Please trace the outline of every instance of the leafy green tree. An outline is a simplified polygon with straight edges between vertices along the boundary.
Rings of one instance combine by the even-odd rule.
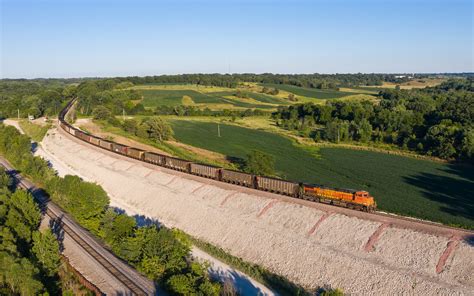
[[[328,140],[332,141],[337,143],[341,141],[345,141],[349,140],[349,128],[350,124],[348,121],[344,120],[337,120],[339,119],[326,123],[326,136]]]
[[[143,122],[143,125],[145,125],[147,130],[148,136],[150,138],[158,142],[162,142],[169,139],[173,136],[173,131],[170,125],[165,121],[161,118],[156,116],[150,118]]]
[[[104,120],[110,118],[112,114],[111,113],[111,112],[107,107],[103,106],[98,106],[96,107],[95,107],[92,113],[93,114],[93,118],[99,120]]]
[[[221,287],[218,283],[212,283],[212,282],[208,280],[204,280],[199,286],[199,292],[200,292],[204,295],[214,296],[218,296],[220,295]]]
[[[39,277],[39,271],[27,258],[16,258],[5,252],[0,252],[0,286],[7,285],[13,294],[28,295],[42,295],[44,291],[45,293],[43,284],[36,279]]]
[[[146,275],[155,281],[160,281],[163,276],[166,269],[166,263],[165,263],[161,261],[163,260],[156,256],[152,256],[154,257],[145,257],[140,263],[138,267],[138,270]]]
[[[168,288],[171,292],[176,294],[179,295],[192,295],[196,293],[194,285],[194,281],[188,276],[183,274],[172,275],[167,281],[166,284]]]
[[[82,181],[78,176],[67,175],[63,178],[55,177],[49,182],[47,188],[51,195],[52,199],[68,212],[72,213],[77,220],[88,229],[95,233],[99,233],[100,223],[104,213],[109,203],[109,199],[105,191],[99,185]]]
[[[49,229],[48,229],[43,232],[35,231],[33,234],[33,244],[32,251],[35,256],[42,266],[46,272],[48,276],[52,276],[57,274],[60,265],[59,244],[56,238]]]
[[[115,213],[112,209],[108,209],[105,214],[102,220],[101,230],[104,232],[105,239],[110,245],[120,247],[120,242],[125,238],[133,234],[136,226],[136,222],[134,218],[123,214],[119,214]]]
[[[245,171],[252,174],[268,176],[274,175],[275,173],[274,165],[275,161],[272,156],[261,151],[256,150],[252,150],[247,156],[245,164]]]
[[[372,132],[372,126],[366,118],[362,119],[358,125],[357,132],[357,139],[362,142],[367,142],[371,140]]]
[[[2,167],[0,167],[0,188],[9,187],[12,185],[13,181],[10,177],[6,172],[4,168]]]
[[[132,119],[126,119],[128,120],[124,120],[123,125],[122,124],[124,130],[130,133],[135,134],[136,134],[138,126],[138,122],[136,120]]]
[[[0,252],[3,251],[15,256],[19,256],[19,255],[17,248],[17,242],[16,238],[9,228],[7,227],[0,226]]]
[[[32,232],[38,227],[40,220],[41,216],[37,205],[34,201],[32,196],[24,190],[19,190],[12,194],[9,203],[9,210],[6,217],[5,225],[9,227],[15,234],[18,237],[22,239],[27,242],[31,241]]]
[[[474,128],[466,128],[463,132],[461,148],[461,150],[464,156],[468,159],[473,160],[474,158]]]

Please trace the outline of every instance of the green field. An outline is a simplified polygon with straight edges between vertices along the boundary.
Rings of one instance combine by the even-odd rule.
[[[161,90],[156,89],[152,90],[141,90],[144,98],[143,103],[145,107],[153,107],[165,105],[168,106],[175,106],[182,105],[182,100],[183,96],[190,96],[195,103],[226,103],[223,99],[217,96],[213,96],[201,93],[196,91],[190,90]]]
[[[338,187],[368,190],[376,199],[379,209],[401,214],[474,229],[474,199],[471,195],[474,191],[474,172],[473,167],[439,163],[376,152],[352,150],[340,148],[321,148],[317,153],[295,146],[291,140],[273,133],[220,124],[221,138],[217,137],[217,123],[171,120],[175,134],[175,138],[181,142],[220,153],[235,158],[243,159],[251,149],[259,149],[273,155],[276,161],[276,170],[280,176],[289,179]]]
[[[302,96],[310,98],[325,99],[336,99],[346,97],[344,96],[354,95],[354,92],[346,92],[334,90],[323,90],[311,88],[307,88],[290,85],[282,84],[261,84],[259,85],[268,87],[275,88],[295,94],[297,96]]]
[[[151,89],[149,90],[141,90],[143,97],[143,103],[145,107],[152,108],[165,105],[168,106],[174,106],[183,105],[183,96],[190,97],[195,104],[204,104],[210,107],[213,105],[226,104],[237,107],[246,108],[274,109],[278,106],[275,105],[269,105],[264,103],[281,104],[286,102],[281,99],[259,94],[250,93],[248,94],[250,98],[255,98],[255,102],[247,102],[240,100],[236,97],[234,97],[235,93],[231,91],[211,92],[203,93],[193,90],[171,90]]]

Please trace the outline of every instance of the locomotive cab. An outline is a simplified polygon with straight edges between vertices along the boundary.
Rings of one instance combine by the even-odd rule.
[[[376,208],[376,204],[374,198],[366,191],[356,191],[354,194],[354,201],[356,201],[358,203],[365,205],[369,211],[373,210]]]

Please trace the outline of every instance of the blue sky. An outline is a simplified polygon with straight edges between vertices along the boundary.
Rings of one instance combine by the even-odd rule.
[[[37,0],[33,1],[13,0],[1,0],[1,55],[0,78],[12,78],[152,75],[186,73],[224,73],[263,72],[286,73],[459,72],[474,71],[473,34],[473,1],[452,0],[440,1],[401,0],[397,1],[372,0],[280,1],[259,0],[253,1],[203,1],[85,0]]]

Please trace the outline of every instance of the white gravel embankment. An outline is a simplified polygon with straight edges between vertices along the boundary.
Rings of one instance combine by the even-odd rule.
[[[262,265],[296,282],[309,287],[327,286],[338,287],[353,295],[384,295],[405,294],[428,295],[474,295],[473,269],[473,246],[462,242],[449,258],[442,274],[436,274],[436,265],[450,238],[434,236],[409,230],[386,228],[375,244],[373,252],[365,252],[364,247],[371,236],[381,224],[335,213],[328,216],[320,210],[282,201],[275,202],[261,215],[261,211],[273,200],[266,197],[240,192],[238,187],[216,185],[211,182],[193,180],[162,168],[151,169],[142,164],[114,157],[55,132],[48,135],[42,143],[43,149],[53,156],[50,161],[54,163],[57,159],[85,178],[99,182],[112,198],[112,204],[158,220],[168,226],[175,227],[227,250],[234,255]],[[308,234],[320,220],[314,233]]]
[[[211,274],[222,281],[231,280],[242,295],[276,295],[272,290],[241,272],[235,269],[195,247],[193,247],[192,252],[193,257],[202,262],[208,262]],[[57,171],[59,176],[72,175],[77,175],[85,180],[95,182],[97,179],[90,178],[81,173],[76,172],[73,167],[55,155],[55,153],[41,147],[45,144],[39,145],[35,154],[42,157],[50,162]],[[143,177],[152,171],[148,169],[128,163],[121,162],[117,162],[112,158],[104,158],[102,161],[110,166],[111,170],[118,171],[128,169],[131,174],[135,174]],[[152,220],[151,216],[145,215],[141,212],[136,211],[134,207],[126,203],[119,199],[115,199],[109,192],[111,199],[110,206],[125,210],[128,215],[139,216],[143,215]],[[165,184],[173,180],[175,176],[166,175],[168,178],[161,176],[150,176],[151,179],[158,177],[159,180]],[[102,154],[98,153],[90,155],[93,160],[97,160],[101,158]],[[57,135],[59,142],[63,140],[65,136]],[[70,254],[73,262],[76,263],[76,256]],[[127,186],[121,188],[127,195]],[[81,149],[76,148],[74,152],[79,154]]]

